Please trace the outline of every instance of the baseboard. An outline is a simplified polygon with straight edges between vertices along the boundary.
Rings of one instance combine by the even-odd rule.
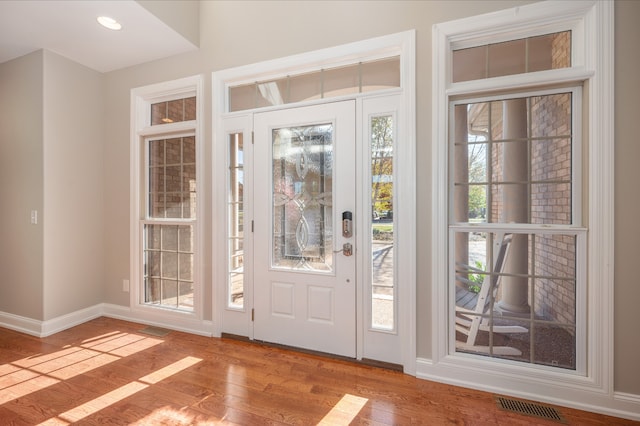
[[[124,306],[109,304],[100,304],[60,316],[50,320],[42,321],[0,311],[0,326],[9,329],[37,337],[46,337],[96,318],[103,316],[149,325],[210,337],[212,336],[213,325],[212,321],[199,320],[194,318],[177,315],[172,316],[168,313],[160,313],[137,311]]]
[[[2,327],[19,332],[38,337],[42,337],[41,335],[42,321],[32,319],[0,311],[0,327]]]
[[[40,337],[45,337],[59,332],[83,323],[102,316],[102,303],[88,308],[83,309],[49,320],[42,322],[41,326]]]
[[[107,317],[149,325],[151,325],[178,331],[209,337],[213,336],[213,321],[201,320],[184,315],[170,312],[158,312],[154,310],[138,310],[125,306],[109,304],[103,304],[102,315]]]
[[[590,389],[584,389],[561,387],[555,387],[551,384],[544,386],[538,384],[534,386],[519,377],[513,377],[510,381],[501,376],[498,384],[491,373],[476,371],[462,380],[458,374],[447,374],[446,369],[441,369],[429,359],[418,358],[416,362],[417,366],[416,377],[427,380],[499,394],[547,403],[592,412],[638,421],[640,420],[640,395],[617,392],[610,394],[594,392]]]

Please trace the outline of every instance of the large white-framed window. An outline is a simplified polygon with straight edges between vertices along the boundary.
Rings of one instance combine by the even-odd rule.
[[[176,323],[177,327],[194,329],[188,322],[202,317],[201,279],[202,275],[200,227],[202,206],[200,189],[202,180],[202,161],[201,124],[202,118],[201,77],[198,76],[134,89],[131,94],[132,122],[131,159],[131,307],[142,315],[157,318],[175,317],[184,319],[184,324]]]
[[[582,86],[455,99],[450,102],[449,163],[449,276],[448,287],[450,298],[449,319],[454,336],[450,339],[451,351],[566,369],[583,375],[586,371],[586,229],[582,209],[582,146],[581,129]]]
[[[433,379],[530,397],[532,382],[538,385],[536,398],[580,406],[588,392],[605,396],[612,391],[613,191],[613,4],[608,2],[580,1],[572,2],[544,2],[433,26],[433,181],[432,307],[433,311],[432,359],[419,374]],[[540,289],[553,287],[557,292],[562,286],[574,289],[572,314],[576,320],[557,317],[544,325],[563,329],[573,342],[573,359],[564,364],[556,358],[542,359],[539,351],[518,355],[499,332],[504,331],[513,339],[526,335],[530,345],[539,344],[530,330],[545,320],[530,308],[543,300]],[[531,126],[534,102],[561,99],[570,106],[571,130],[555,128],[554,138],[538,138]],[[554,175],[536,170],[536,147],[558,145],[560,139],[571,140],[567,168]],[[456,288],[477,286],[477,298],[484,297],[489,309],[472,312],[464,321],[457,321]],[[573,265],[573,272],[541,272],[537,265],[546,263],[544,250],[553,245],[561,248],[561,262]],[[564,62],[557,64],[530,56],[534,51],[548,49],[568,39],[570,48]],[[484,260],[480,265],[469,264],[471,241],[476,239]],[[491,119],[492,115],[504,119],[518,109],[522,125],[508,126]],[[500,280],[520,279],[520,293],[505,289]],[[484,169],[477,176],[472,169],[472,153],[478,154]],[[506,296],[503,306],[511,309],[505,323],[495,309]],[[506,263],[519,258],[522,271],[505,270]],[[554,187],[552,201],[535,195]],[[496,129],[513,133],[508,136],[489,134]]]

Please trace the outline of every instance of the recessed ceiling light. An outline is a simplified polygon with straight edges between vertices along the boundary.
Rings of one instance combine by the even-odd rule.
[[[106,16],[101,16],[97,18],[97,20],[101,25],[109,29],[114,30],[120,30],[122,27],[122,25],[114,19]]]

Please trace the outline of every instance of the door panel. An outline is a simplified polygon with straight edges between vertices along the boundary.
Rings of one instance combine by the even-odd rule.
[[[355,237],[342,234],[342,212],[355,210],[355,102],[343,102],[256,114],[254,119],[255,145],[255,218],[254,339],[352,357],[356,355],[356,305],[355,256],[346,256],[341,250],[344,243],[355,244]]]

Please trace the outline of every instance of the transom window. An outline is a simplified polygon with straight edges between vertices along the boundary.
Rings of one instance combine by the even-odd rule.
[[[176,99],[155,103],[151,105],[151,126],[178,122],[196,120],[196,97],[189,97],[187,98]]]
[[[456,49],[452,51],[453,71],[453,83],[457,82],[556,69],[571,67],[571,30],[557,33],[487,44],[473,47]]]
[[[393,57],[342,66],[331,67],[283,77],[271,80],[235,85],[228,89],[228,110],[232,112],[319,99],[323,99],[400,87],[400,56]]]

